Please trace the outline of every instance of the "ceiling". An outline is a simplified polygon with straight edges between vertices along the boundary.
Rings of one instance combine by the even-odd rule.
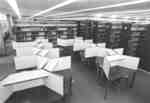
[[[109,16],[113,15],[122,16],[129,16],[144,17],[146,16],[147,18],[150,17],[150,12],[149,14],[150,8],[150,0],[74,0],[74,1],[67,4],[65,4],[62,6],[60,6],[60,4],[70,0],[16,0],[20,13],[22,17],[28,17],[37,18],[37,17],[49,19],[51,18],[55,18],[74,17],[83,17],[92,16],[98,14],[109,15]],[[6,1],[8,0],[0,0],[0,12],[8,14],[15,15],[16,16],[15,12],[7,2]],[[40,12],[47,9],[48,10],[42,13],[39,13]],[[56,7],[54,6],[58,5],[61,7]],[[37,14],[38,13],[38,15],[34,15]],[[50,8],[51,10],[50,12]],[[143,2],[140,2],[141,1]],[[131,11],[133,12],[130,12]]]

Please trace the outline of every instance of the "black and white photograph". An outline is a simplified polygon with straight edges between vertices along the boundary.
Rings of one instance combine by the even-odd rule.
[[[150,0],[0,0],[0,103],[150,103],[150,26]]]

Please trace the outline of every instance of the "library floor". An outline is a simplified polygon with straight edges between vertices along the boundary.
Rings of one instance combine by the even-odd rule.
[[[82,64],[79,60],[73,60],[72,64],[73,80],[74,80],[72,90],[72,95],[69,102],[66,103],[149,103],[150,99],[149,97],[150,95],[150,88],[149,90],[150,84],[150,75],[147,74],[141,71],[138,72],[136,78],[134,85],[135,86],[131,89],[122,89],[119,93],[118,90],[112,90],[109,94],[108,99],[106,100],[103,99],[104,95],[104,88],[97,83],[96,80],[96,73],[93,67]],[[36,100],[36,102],[32,102],[28,101],[29,102],[23,101],[21,102],[24,103],[49,103],[44,100],[44,95],[40,95],[40,101],[39,98],[31,98]],[[0,68],[4,69],[6,68],[2,68],[2,64],[7,63],[11,63],[12,59],[12,57],[6,57],[4,58],[0,58]],[[17,100],[16,103],[18,103]]]

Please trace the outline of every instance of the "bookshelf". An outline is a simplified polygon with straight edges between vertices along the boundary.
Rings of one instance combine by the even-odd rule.
[[[96,35],[97,33],[96,39],[96,43],[106,42],[108,44],[109,39],[108,39],[110,34],[111,24],[107,22],[98,22],[97,28],[97,32]],[[108,45],[107,46],[108,48]]]
[[[93,37],[93,26],[94,28],[93,24],[94,25],[93,21],[89,20],[86,20],[82,21],[78,21],[77,24],[78,25],[77,28],[77,33],[78,31],[77,36],[83,37],[85,39],[92,39]]]
[[[119,48],[121,40],[121,33],[123,32],[121,32],[123,28],[122,23],[112,23],[111,26],[110,33],[108,39],[109,37],[109,41],[107,43],[108,47],[114,49],[115,48]]]
[[[77,36],[77,27],[76,23],[72,22],[66,22],[62,21],[64,22],[54,22],[47,24],[41,24],[37,23],[33,24],[33,23],[30,24],[26,23],[22,23],[18,24],[16,23],[13,29],[13,31],[15,35],[15,40],[19,42],[20,41],[22,42],[31,41],[35,40],[38,36],[39,37],[45,38],[50,40],[48,41],[52,41],[55,42],[57,38],[57,37],[66,36],[68,38],[73,38],[76,34]]]

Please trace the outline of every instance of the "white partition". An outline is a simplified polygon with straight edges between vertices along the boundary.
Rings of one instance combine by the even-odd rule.
[[[96,47],[96,45],[92,43],[89,43],[81,42],[79,43],[74,43],[73,47],[73,51],[79,51],[83,50],[87,48]]]
[[[89,48],[85,49],[85,56],[86,58],[91,57],[103,57],[107,56],[106,48],[92,47],[94,48]]]
[[[106,43],[97,43],[96,46],[102,48],[106,48]]]
[[[108,56],[112,56],[118,54],[112,49],[110,49],[106,48],[105,51],[106,52]]]
[[[83,40],[83,37],[75,37],[74,40]]]
[[[34,42],[17,42],[13,41],[12,44],[14,49],[22,47],[29,47],[33,46]]]
[[[84,41],[82,37],[76,37],[74,40],[74,44],[73,45],[77,43],[83,43]]]
[[[33,54],[33,47],[18,47],[20,48],[16,48],[16,56],[32,56]]]
[[[44,42],[48,43],[48,39],[38,38],[36,38],[35,42],[39,43],[43,43]]]
[[[57,45],[62,46],[72,46],[74,43],[74,39],[57,39]]]
[[[86,43],[91,43],[89,44],[93,43],[93,40],[92,39],[88,39],[83,41]]]
[[[139,61],[140,63],[140,58],[136,57],[128,56],[123,55],[123,56],[125,59],[121,61],[120,61],[118,65],[129,69],[136,70],[138,69]]]
[[[64,94],[64,77],[62,76],[50,73],[49,76],[45,81],[46,86],[50,89],[51,89],[57,93],[63,96]]]
[[[13,49],[16,49],[17,47],[16,41],[12,41],[12,45]]]
[[[138,69],[138,67],[140,59],[138,57],[134,57],[122,55],[116,55],[114,56],[108,56],[104,58],[104,62],[103,67],[104,72],[107,78],[109,78],[109,74],[110,70],[111,67],[116,66],[124,67],[124,69],[127,68],[127,69],[136,70]]]
[[[37,59],[36,61],[36,56],[23,56],[17,57],[18,56],[14,57],[14,59],[16,70],[21,70],[35,67],[37,66],[36,63]]]
[[[80,51],[84,49],[84,43],[80,42],[82,43],[74,43],[73,46],[73,51]]]
[[[92,47],[96,47],[96,44],[92,43],[84,43],[84,47],[85,45],[84,49]]]
[[[84,55],[85,53],[85,58],[96,57],[98,56],[99,48],[97,47],[93,47],[91,48],[87,48],[86,47],[85,52]]]
[[[69,56],[65,56],[67,57],[56,58],[58,59],[53,59],[49,60],[49,63],[43,68],[46,70],[50,72],[57,71],[66,70],[67,69],[71,69],[71,57]]]
[[[105,74],[108,79],[109,79],[109,75],[111,67],[116,66],[118,66],[120,61],[122,61],[126,58],[121,55],[116,55],[114,56],[107,56],[104,58],[103,69]]]
[[[92,48],[87,48],[85,49],[85,53],[84,53],[86,58],[93,57],[102,57],[116,55],[122,55],[123,53],[123,48],[113,49],[115,50],[106,48],[101,47],[103,48],[99,47],[90,47]]]

